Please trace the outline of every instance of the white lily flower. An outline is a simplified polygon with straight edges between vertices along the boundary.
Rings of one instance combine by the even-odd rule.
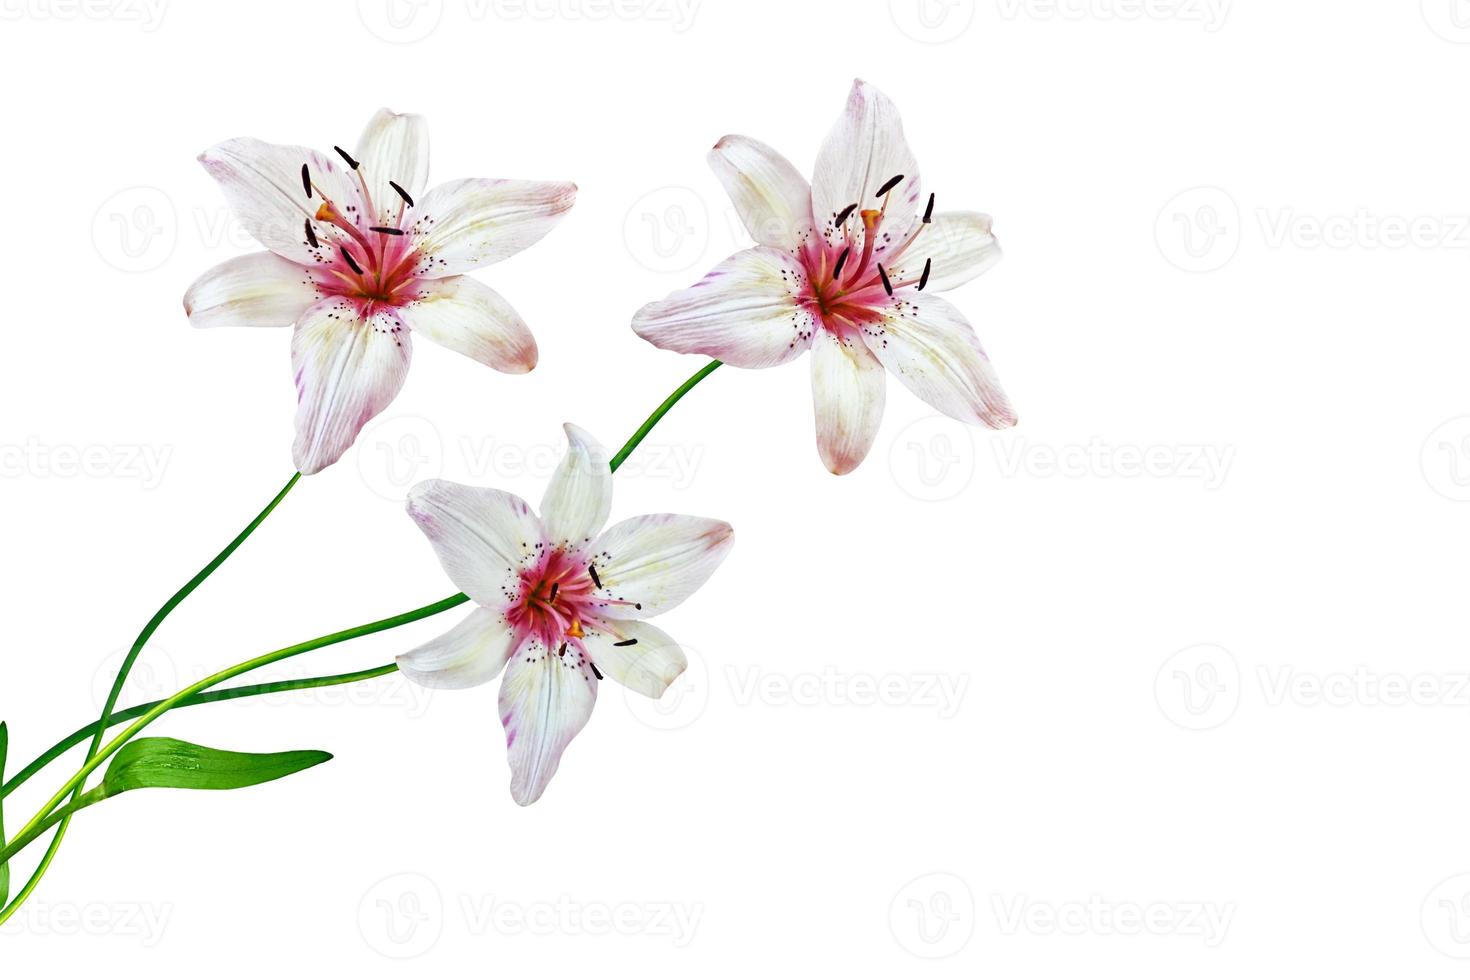
[[[567,423],[568,450],[545,491],[539,518],[524,500],[505,492],[432,479],[413,487],[406,508],[432,544],[448,576],[479,607],[448,633],[396,658],[401,671],[414,682],[433,688],[465,688],[485,684],[505,671],[498,698],[512,775],[510,792],[517,803],[527,806],[539,798],[557,768],[563,751],[590,718],[600,681],[607,677],[647,697],[658,698],[687,667],[686,655],[668,635],[643,620],[675,607],[707,581],[733,545],[733,530],[726,522],[669,514],[637,516],[603,530],[611,509],[612,479],[607,451],[584,431]]]
[[[293,455],[299,472],[313,474],[341,458],[365,424],[392,402],[406,378],[415,333],[505,373],[525,373],[535,366],[538,348],[524,321],[498,293],[462,274],[517,253],[548,234],[575,202],[575,184],[489,179],[457,179],[427,191],[428,137],[424,118],[381,109],[367,125],[353,154],[335,146],[339,158],[302,147],[276,145],[250,138],[230,139],[209,149],[198,158],[222,188],[235,216],[267,250],[226,261],[203,274],[186,292],[184,308],[193,326],[296,326],[291,353],[299,399]]]
[[[1013,426],[1017,418],[975,333],[959,310],[934,294],[968,282],[997,263],[1001,256],[989,216],[974,212],[934,212],[934,194],[921,209],[919,167],[907,145],[896,106],[877,89],[858,79],[853,85],[845,109],[821,147],[810,184],[782,155],[758,140],[733,135],[722,138],[709,153],[709,161],[758,247],[732,255],[695,285],[639,309],[631,326],[642,337],[662,349],[708,355],[736,367],[763,368],[785,363],[812,350],[811,379],[819,454],[831,473],[846,474],[858,466],[871,448],[884,410],[885,370],[934,408],[961,421],[997,428]]]

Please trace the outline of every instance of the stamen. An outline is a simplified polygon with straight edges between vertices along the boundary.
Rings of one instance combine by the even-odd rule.
[[[369,230],[378,233],[397,236],[401,236],[405,233],[398,228],[383,226],[371,226]]]
[[[390,180],[389,185],[410,207],[414,206],[414,202],[412,198],[404,188],[394,181]]]
[[[877,267],[884,289],[888,296],[893,296],[893,290],[888,276],[885,269],[881,263],[877,263]]]
[[[834,227],[841,226],[858,206],[855,202],[844,208],[834,219]]]
[[[899,174],[892,177],[877,190],[875,196],[881,198],[890,191],[900,182],[904,179],[904,174]]]
[[[883,211],[875,209],[864,209],[860,213],[863,225],[863,249],[857,267],[847,281],[847,285],[851,286],[863,277],[873,256],[877,237],[877,230],[883,216]]]
[[[339,154],[352,170],[357,170],[360,164],[345,150],[342,147],[334,145],[333,149]]]
[[[601,589],[603,585],[593,564],[589,564],[588,569],[589,573],[597,588]]]
[[[922,291],[927,283],[931,271],[932,263],[932,258],[927,258],[916,290]]]
[[[637,637],[625,640],[616,642],[612,646],[619,647],[626,647],[634,645],[638,642]]]
[[[312,190],[309,169],[307,164],[303,163],[301,170],[301,177],[304,190],[308,200],[312,195]]]
[[[926,224],[931,223],[933,210],[935,201],[935,194],[931,192],[927,204],[923,217],[922,222]]]
[[[309,218],[304,220],[305,233],[311,247],[316,248],[320,246]]]
[[[559,583],[553,583],[549,595],[548,602],[554,602],[559,590]]]
[[[850,254],[851,248],[849,244],[842,252],[836,262],[832,276],[833,281],[840,278],[844,266]]]
[[[558,651],[558,657],[564,656],[568,645],[566,641],[563,641]]]
[[[339,246],[339,250],[344,259],[353,271],[358,275],[362,275],[363,271],[347,249]]]
[[[604,679],[604,677],[594,662],[589,661],[588,663],[597,679],[600,681]]]

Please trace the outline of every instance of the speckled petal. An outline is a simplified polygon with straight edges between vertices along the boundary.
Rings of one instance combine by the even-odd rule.
[[[506,670],[499,697],[500,713],[506,736],[507,754],[512,776],[510,787],[513,800],[524,807],[538,800],[558,768],[564,750],[589,719],[596,700],[598,682],[591,666],[576,648],[563,647],[561,653],[546,650],[537,640],[530,639],[516,652]]]
[[[807,276],[796,257],[771,247],[759,247],[732,255],[694,286],[672,293],[664,300],[648,304],[637,312],[631,326],[640,337],[663,349],[711,356],[736,367],[757,368],[774,366],[792,360],[809,348],[816,327],[811,314],[796,301]]]

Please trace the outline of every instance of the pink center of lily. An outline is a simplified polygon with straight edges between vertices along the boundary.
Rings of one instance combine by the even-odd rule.
[[[518,649],[526,639],[536,639],[548,650],[564,656],[569,646],[601,677],[600,673],[591,661],[583,641],[587,631],[616,632],[600,615],[601,610],[613,605],[642,607],[638,603],[596,595],[602,586],[594,563],[588,562],[583,554],[569,552],[559,548],[543,547],[536,561],[521,571],[516,597],[505,612],[506,619],[514,634],[513,648]]]
[[[859,210],[857,202],[849,205],[836,215],[822,235],[809,237],[797,253],[806,273],[806,282],[798,300],[831,332],[842,335],[882,318],[878,311],[898,288],[913,285],[922,291],[930,276],[931,262],[927,258],[920,273],[896,280],[890,273],[932,222],[934,197],[931,193],[922,219],[905,239],[894,245],[890,231],[884,228],[889,196],[905,177],[900,173],[884,183],[875,196],[883,201],[880,208]],[[860,237],[850,219],[856,210],[861,224]]]
[[[341,206],[311,179],[309,166],[302,164],[302,182],[308,198],[317,195],[322,200],[313,218],[305,221],[305,233],[308,244],[317,250],[324,268],[317,281],[327,292],[367,303],[382,303],[396,307],[404,305],[417,297],[417,255],[412,238],[401,225],[414,204],[409,194],[395,180],[388,183],[404,203],[399,223],[369,226],[364,230],[357,225],[356,204]],[[370,215],[377,213],[360,163],[340,148],[335,148],[355,173],[366,211]]]

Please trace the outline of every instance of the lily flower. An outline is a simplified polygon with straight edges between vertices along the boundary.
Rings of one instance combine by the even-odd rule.
[[[487,683],[504,671],[498,701],[510,758],[512,797],[523,806],[537,801],[557,769],[564,750],[590,717],[600,681],[607,677],[643,695],[657,699],[687,667],[686,655],[667,634],[643,620],[674,608],[707,581],[733,545],[733,528],[721,521],[667,514],[637,516],[603,530],[611,509],[612,478],[607,451],[582,429],[567,423],[568,452],[558,465],[542,500],[540,518],[523,499],[505,492],[430,479],[413,487],[406,510],[430,540],[447,575],[479,607],[448,633],[396,658],[400,670],[413,681],[432,688],[467,688]]]
[[[885,396],[884,368],[935,409],[961,421],[1004,429],[1017,419],[971,326],[954,306],[935,295],[971,280],[997,263],[1001,254],[988,215],[972,212],[934,212],[935,194],[921,197],[918,167],[906,142],[897,108],[876,88],[858,79],[852,86],[846,107],[820,149],[810,184],[782,155],[757,140],[732,134],[721,139],[707,157],[757,246],[729,257],[695,285],[643,307],[633,318],[633,330],[658,347],[684,353],[700,353],[741,368],[771,368],[812,350],[811,377],[819,454],[831,473],[844,474],[856,468],[871,448],[881,419]]]
[[[369,121],[353,153],[334,146],[335,155],[247,138],[229,139],[201,153],[199,160],[220,185],[235,216],[267,250],[226,261],[203,274],[187,291],[183,306],[193,326],[295,326],[291,355],[298,394],[294,459],[300,473],[313,474],[341,458],[365,424],[384,409],[400,391],[411,360],[411,334],[418,334],[502,372],[525,373],[537,363],[537,344],[522,319],[497,292],[462,274],[511,256],[545,236],[573,205],[577,187],[570,183],[483,179],[454,180],[427,191],[428,137],[424,117],[381,110]]]

